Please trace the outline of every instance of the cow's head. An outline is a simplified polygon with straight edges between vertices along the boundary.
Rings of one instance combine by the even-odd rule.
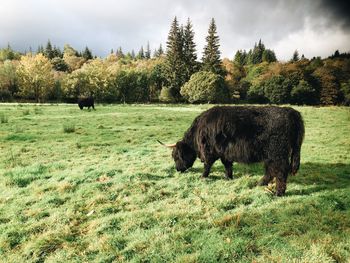
[[[175,144],[167,145],[160,142],[163,145],[169,148],[173,148],[172,155],[172,156],[175,162],[175,164],[177,171],[183,172],[185,171],[192,166],[196,158],[196,152],[187,144],[182,141],[180,141]]]

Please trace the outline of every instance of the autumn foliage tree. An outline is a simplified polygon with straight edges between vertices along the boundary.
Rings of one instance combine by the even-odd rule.
[[[34,55],[30,54],[21,57],[17,71],[18,80],[19,84],[19,92],[23,97],[31,99],[35,99],[36,102],[42,102],[50,91],[50,90],[54,88],[54,78],[51,64],[48,58],[41,54]]]

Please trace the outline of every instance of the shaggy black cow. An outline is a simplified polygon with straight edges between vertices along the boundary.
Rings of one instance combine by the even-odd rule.
[[[94,99],[91,95],[90,97],[80,98],[78,100],[78,105],[81,110],[85,107],[88,107],[89,110],[91,106],[95,111],[94,104]]]
[[[208,177],[211,167],[216,160],[220,159],[225,167],[225,175],[227,179],[232,179],[232,162],[247,163],[264,162],[265,168],[265,174],[259,185],[266,185],[274,178],[276,178],[276,195],[280,196],[285,193],[288,174],[295,175],[299,169],[300,161],[300,152],[304,134],[304,124],[300,113],[292,108],[268,106],[264,107],[242,106],[233,107],[225,106],[220,107],[218,106],[210,109],[199,115],[193,122],[191,126],[186,132],[182,140],[172,145],[164,145],[173,148],[172,156],[175,162],[177,170],[183,172],[192,166],[197,156],[204,164],[204,170],[202,177]]]

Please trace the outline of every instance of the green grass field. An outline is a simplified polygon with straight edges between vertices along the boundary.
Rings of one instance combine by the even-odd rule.
[[[343,107],[296,107],[302,114],[305,121],[306,133],[302,151],[302,165],[297,177],[289,177],[286,195],[280,198],[273,195],[273,184],[267,188],[256,186],[263,174],[263,166],[234,164],[235,179],[231,181],[223,180],[224,167],[217,161],[208,180],[201,180],[202,164],[197,160],[193,168],[183,174],[176,172],[170,151],[157,143],[156,138],[168,143],[179,140],[194,118],[211,105],[112,105],[97,105],[97,111],[80,111],[77,105],[32,105],[0,104],[0,262],[350,262],[350,109]]]

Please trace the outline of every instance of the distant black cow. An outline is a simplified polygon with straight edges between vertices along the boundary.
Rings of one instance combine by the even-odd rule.
[[[95,111],[94,104],[94,99],[91,95],[90,97],[80,98],[78,100],[78,105],[81,110],[85,107],[88,107],[89,110],[91,106]]]
[[[214,107],[200,114],[193,122],[191,126],[184,135],[183,139],[175,144],[166,146],[173,148],[172,156],[175,162],[177,170],[183,172],[192,166],[197,156],[204,164],[204,171],[202,177],[208,177],[212,164],[220,158],[226,170],[225,175],[227,179],[232,179],[232,162],[247,163],[264,162],[265,168],[265,174],[259,185],[266,185],[274,178],[276,178],[276,195],[282,195],[285,193],[288,174],[295,175],[299,169],[300,161],[300,152],[304,134],[304,126],[302,118],[299,112],[291,108],[268,106],[264,107],[242,106],[233,107],[223,106],[221,107]]]

